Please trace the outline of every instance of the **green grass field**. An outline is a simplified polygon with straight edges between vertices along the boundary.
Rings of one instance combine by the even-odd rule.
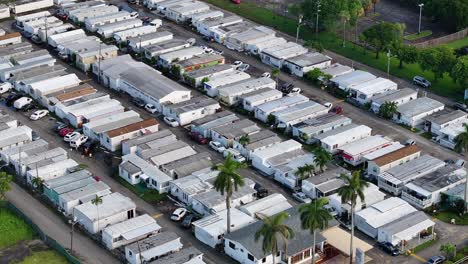
[[[13,245],[21,241],[33,239],[34,237],[34,232],[30,226],[25,222],[14,214],[14,213],[9,210],[4,208],[0,208],[0,248],[8,247]]]
[[[49,251],[45,251],[35,252],[29,256],[25,258],[20,262],[17,264],[46,264],[44,263],[51,264],[67,264],[68,262],[64,257],[55,251],[51,250],[47,250]]]
[[[458,49],[463,47],[467,47],[468,45],[468,37],[465,37],[465,38],[455,41],[445,44],[443,45],[454,49]]]
[[[342,47],[342,39],[332,33],[324,32],[319,33],[317,37],[313,30],[307,27],[301,27],[300,32],[300,38],[304,40],[319,40],[325,48],[353,60],[381,70],[387,72],[387,59],[385,54],[381,54],[379,59],[375,59],[375,53],[369,51],[359,46],[349,43],[344,47]],[[232,12],[256,22],[273,28],[288,34],[292,36],[296,35],[297,20],[292,19],[277,15],[270,10],[247,2],[243,2],[239,5],[233,4],[231,2],[223,0],[204,0],[214,5]],[[433,85],[431,91],[437,94],[457,100],[462,100],[464,89],[458,85],[454,83],[450,76],[446,75],[441,79],[436,82],[432,72],[423,72],[418,64],[405,64],[403,69],[398,68],[399,62],[397,58],[392,57],[391,60],[390,74],[404,79],[411,80],[416,75],[420,75],[431,81]]]
[[[458,225],[468,225],[468,214],[464,214],[466,215],[460,217],[459,215],[453,212],[447,211],[442,211],[438,212],[434,215],[433,216],[438,219],[444,222],[449,223],[450,223],[451,219],[455,219],[455,223]]]
[[[410,41],[418,40],[419,39],[432,35],[432,31],[428,30],[424,30],[426,31],[421,31],[420,33],[416,33],[404,36],[404,39]]]

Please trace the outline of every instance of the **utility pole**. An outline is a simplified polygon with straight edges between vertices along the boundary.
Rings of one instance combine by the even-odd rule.
[[[298,26],[297,25],[296,39],[295,41],[297,44],[299,36],[299,32],[303,17],[303,15],[299,15]]]
[[[80,221],[76,221],[74,215],[75,208],[73,208],[72,213],[72,219],[68,221],[71,225],[70,240],[70,253],[73,254],[73,242],[74,228],[75,224],[76,224]]]
[[[390,48],[387,53],[387,79],[389,79],[390,65],[390,61],[391,55]]]
[[[318,26],[319,18],[319,12],[321,11],[320,8],[320,1],[317,1],[317,5],[316,20],[316,38],[318,41],[318,30],[319,30]]]
[[[48,32],[48,23],[47,25],[48,21],[47,20],[47,16],[44,16],[45,20],[45,37],[46,41],[45,41],[47,44]]]
[[[100,83],[101,77],[101,48],[102,42],[99,42],[99,47],[98,62],[98,83]]]
[[[420,9],[419,18],[418,34],[422,33],[421,32],[421,23],[422,13],[422,9],[424,5],[423,3],[422,3],[418,5]]]
[[[139,45],[140,57],[140,61],[142,61],[143,52],[142,45],[142,38],[140,34],[139,39]]]

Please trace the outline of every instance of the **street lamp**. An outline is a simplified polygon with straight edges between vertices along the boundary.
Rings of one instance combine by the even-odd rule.
[[[423,3],[422,3],[418,5],[420,9],[419,20],[418,34],[422,33],[421,32],[421,21],[422,13],[422,9],[424,5]]]
[[[319,15],[320,10],[321,12],[320,7],[320,1],[317,1],[317,5],[316,20],[316,37],[318,40],[318,27]]]
[[[80,222],[78,221],[77,221],[73,219],[74,220],[68,220],[69,224],[71,224],[70,241],[70,253],[73,254],[73,240],[74,230],[74,226],[78,223]]]
[[[299,15],[298,25],[297,27],[296,38],[296,42],[295,40],[296,44],[298,42],[299,34],[299,30],[302,23],[303,15]]]
[[[387,78],[389,79],[390,63],[391,54],[390,49],[389,49],[387,53]]]

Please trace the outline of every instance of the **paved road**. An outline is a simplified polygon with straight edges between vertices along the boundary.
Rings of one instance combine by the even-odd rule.
[[[47,207],[33,197],[19,186],[13,183],[11,186],[12,188],[6,195],[7,199],[11,202],[38,225],[46,234],[54,239],[63,246],[69,248],[70,244],[70,226],[57,216]],[[108,251],[98,245],[88,237],[79,232],[75,232],[74,239],[74,250],[79,258],[83,260],[86,263],[104,264],[115,263],[118,261]]]

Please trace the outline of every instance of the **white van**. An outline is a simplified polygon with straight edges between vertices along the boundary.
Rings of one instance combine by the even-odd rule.
[[[14,108],[19,109],[20,109],[29,104],[32,102],[32,99],[28,97],[22,97],[18,99],[14,102],[14,105],[13,103]]]
[[[74,148],[78,148],[88,140],[88,137],[84,135],[81,135],[81,136],[74,138],[70,141],[70,147]]]
[[[8,82],[4,82],[6,83],[0,83],[0,94],[3,94],[7,92],[12,88],[12,84]]]
[[[230,149],[226,149],[223,153],[223,155],[225,158],[230,154],[231,154],[231,158],[235,161],[241,163],[246,161],[245,157],[242,156],[238,151],[231,148],[228,148]]]
[[[155,19],[153,20],[148,24],[154,26],[157,28],[159,28],[162,24],[162,20],[160,19]]]

